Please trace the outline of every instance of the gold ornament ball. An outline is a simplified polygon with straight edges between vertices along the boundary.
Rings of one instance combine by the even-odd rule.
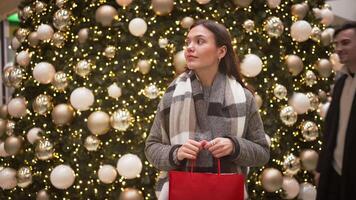
[[[242,7],[247,7],[251,4],[252,0],[234,0],[232,1],[236,4],[235,5]]]
[[[298,173],[300,169],[300,162],[299,158],[294,156],[293,154],[289,154],[285,159],[283,163],[284,174],[289,175],[287,176],[292,176]]]
[[[36,32],[31,32],[28,37],[28,44],[32,47],[36,47],[38,44],[40,40],[38,36],[38,33]]]
[[[320,41],[321,37],[321,30],[317,27],[313,27],[312,29],[311,36],[310,34],[311,39],[317,42]]]
[[[89,29],[87,28],[83,28],[79,30],[78,35],[78,40],[80,44],[81,44],[85,43],[89,36]]]
[[[316,85],[317,78],[313,71],[309,70],[308,70],[305,75],[305,79],[304,77],[306,85],[310,87],[314,85],[315,83]]]
[[[20,52],[18,52],[18,54],[16,56],[16,62],[22,67],[27,67],[29,65],[31,58],[31,56],[29,52],[27,51],[29,50],[24,50]]]
[[[167,15],[173,10],[174,2],[173,0],[152,0],[152,7],[154,11],[157,15],[162,15],[160,16]]]
[[[292,5],[291,10],[292,15],[296,17],[299,20],[303,19],[305,17],[309,10],[309,7],[307,3],[302,3],[298,4]]]
[[[28,29],[23,28],[19,28],[16,32],[15,37],[21,42],[23,42],[26,38],[30,32]]]
[[[100,140],[95,136],[93,135],[91,135],[87,137],[84,142],[84,147],[89,151],[96,151],[98,148],[100,144]]]
[[[109,5],[101,5],[96,11],[95,16],[95,20],[103,26],[111,26],[112,23],[114,19],[117,14],[117,10],[113,7]]]
[[[332,72],[332,63],[327,59],[322,59],[318,61],[316,65],[316,68],[320,76],[326,78],[330,76]]]
[[[56,5],[60,8],[64,7],[64,6],[67,2],[69,0],[56,0]]]
[[[52,85],[58,90],[60,91],[64,91],[67,87],[68,85],[68,81],[66,73],[62,72],[64,71],[59,71],[57,72],[56,72],[52,81]]]
[[[297,119],[297,115],[298,115],[297,113],[292,106],[287,106],[283,108],[280,112],[280,117],[283,123],[288,126],[291,126],[296,123]]]
[[[19,137],[17,137],[12,135],[8,137],[7,137],[4,144],[4,148],[7,154],[14,155],[18,153],[21,149],[22,143],[22,139]]]
[[[104,56],[108,58],[109,59],[111,59],[115,57],[116,52],[116,48],[114,46],[110,45],[106,47],[104,52]]]
[[[319,88],[318,95],[318,96],[321,102],[323,103],[327,102],[328,98],[327,100],[327,96],[326,92],[320,89]]]
[[[307,96],[309,98],[310,104],[310,108],[308,108],[312,111],[317,110],[319,106],[319,101],[318,96],[311,92],[309,92],[308,91]]]
[[[38,193],[37,191],[36,200],[50,200],[50,196],[49,195],[45,189],[42,190],[41,189]]]
[[[314,122],[310,121],[306,121],[301,124],[301,131],[303,138],[307,141],[315,141],[319,135],[318,131],[318,127]]]
[[[15,126],[15,122],[11,120],[7,120],[6,127],[6,131],[7,135],[12,135],[14,132]]]
[[[263,187],[265,191],[270,192],[274,192],[278,190],[282,187],[283,179],[282,173],[278,170],[274,168],[265,168],[262,173],[260,179]]]
[[[110,121],[112,127],[120,131],[126,131],[130,125],[131,117],[130,113],[126,110],[118,109],[118,110],[114,112],[111,116]]]
[[[5,119],[1,119],[0,117],[0,138],[6,131],[6,127],[7,121]]]
[[[4,104],[0,106],[0,117],[4,119],[6,119],[8,115],[8,109],[6,104]]]
[[[139,72],[144,75],[148,74],[151,68],[151,65],[149,61],[147,60],[140,60],[137,65]]]
[[[71,23],[71,12],[65,9],[58,9],[60,10],[56,11],[53,17],[53,23],[54,27],[55,27],[59,30],[66,30]]]
[[[157,98],[159,94],[159,90],[156,85],[152,84],[151,84],[147,86],[146,86],[144,90],[144,94],[147,98],[151,99],[155,99]]]
[[[85,60],[82,60],[80,61],[76,64],[75,69],[76,74],[77,74],[82,77],[86,77],[91,71],[91,63],[89,61]]]
[[[32,105],[34,111],[39,114],[41,115],[45,115],[53,108],[52,97],[48,95],[42,94],[36,97]]]
[[[15,37],[13,37],[13,39],[11,41],[11,49],[15,51],[21,46],[21,45],[20,41]]]
[[[58,48],[62,48],[64,46],[66,38],[64,33],[60,32],[57,32],[53,34],[52,41],[54,46]]]
[[[282,35],[282,34],[284,30],[284,26],[282,21],[277,17],[269,17],[264,23],[264,30],[266,31],[269,36],[277,38]]]
[[[3,73],[3,77],[2,77],[4,84],[8,87],[12,87],[12,85],[10,81],[10,77],[11,71],[16,67],[12,66],[7,66],[9,67],[4,68]]]
[[[55,150],[53,145],[49,140],[45,139],[40,139],[37,144],[35,149],[36,157],[41,160],[45,160],[49,159],[53,157],[53,154]]]
[[[11,99],[9,103],[8,104],[8,111],[10,115],[11,116],[15,118],[19,118],[23,117],[27,115],[27,103],[24,97],[16,97],[12,99]]]
[[[140,193],[137,189],[131,188],[125,188],[124,191],[122,191],[119,197],[119,200],[142,200],[144,199],[141,193],[141,191]]]
[[[21,86],[22,82],[22,81],[24,78],[23,72],[21,68],[17,67],[14,67],[10,72],[9,76],[9,80],[11,85],[12,86],[16,88],[19,88]]]
[[[326,46],[330,45],[333,40],[333,36],[334,32],[332,29],[328,28],[324,30],[321,34],[321,41],[323,45],[324,46]]]
[[[249,20],[244,21],[243,25],[243,29],[244,28],[246,32],[252,32],[254,30],[255,26],[255,24],[253,20],[247,19]]]
[[[188,29],[194,24],[194,19],[191,17],[184,17],[181,21],[180,23],[183,28]]]
[[[110,116],[106,113],[102,111],[95,111],[89,115],[87,122],[87,125],[92,134],[97,135],[102,135],[107,133],[110,129]]]
[[[295,55],[288,55],[285,61],[290,73],[294,76],[297,76],[303,69],[303,62],[301,58],[299,56]]]
[[[37,1],[35,5],[35,9],[36,13],[40,13],[46,9],[46,4],[40,1]]]
[[[280,84],[276,84],[274,90],[274,95],[279,99],[284,99],[287,95],[287,89],[285,88],[286,87]]]
[[[127,6],[131,4],[133,0],[116,0],[116,3],[121,6]]]
[[[29,167],[21,167],[17,172],[17,185],[22,188],[24,188],[28,186],[32,183],[32,175],[31,171]]]
[[[22,16],[25,20],[26,19],[30,18],[33,14],[34,13],[31,7],[29,6],[25,6],[22,11]]]
[[[63,103],[64,104],[59,104],[55,106],[52,112],[52,119],[53,123],[57,125],[57,126],[61,126],[70,124],[73,119],[75,114],[74,110],[70,105]]]
[[[318,161],[319,156],[317,152],[316,151],[311,149],[307,149],[307,150],[302,151],[300,155],[300,158],[302,166],[305,170],[312,171],[316,169]]]

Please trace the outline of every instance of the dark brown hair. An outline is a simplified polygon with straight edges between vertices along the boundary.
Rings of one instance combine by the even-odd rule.
[[[348,22],[350,23],[346,23],[341,26],[338,28],[336,30],[334,34],[334,38],[335,37],[341,32],[348,29],[353,29],[355,34],[356,34],[356,22]]]
[[[222,58],[219,64],[219,71],[224,74],[235,77],[235,78],[242,86],[246,88],[243,82],[242,83],[242,79],[240,71],[240,64],[236,55],[233,48],[230,35],[225,26],[214,21],[210,20],[198,20],[189,28],[191,29],[200,25],[204,27],[213,33],[217,47],[219,47],[226,46],[227,52],[226,50],[226,55]]]

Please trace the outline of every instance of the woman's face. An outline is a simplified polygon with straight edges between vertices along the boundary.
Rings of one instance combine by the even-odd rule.
[[[190,30],[187,37],[186,42],[186,47],[184,53],[188,68],[194,70],[206,69],[211,68],[218,67],[219,59],[225,55],[226,50],[225,46],[221,47],[217,47],[215,39],[214,34],[202,25],[198,25]]]

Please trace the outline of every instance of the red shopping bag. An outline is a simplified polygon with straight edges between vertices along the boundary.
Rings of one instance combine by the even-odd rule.
[[[244,179],[243,175],[239,174],[220,174],[220,161],[218,158],[218,174],[210,173],[198,173],[194,172],[172,171],[169,172],[169,200],[244,200]]]

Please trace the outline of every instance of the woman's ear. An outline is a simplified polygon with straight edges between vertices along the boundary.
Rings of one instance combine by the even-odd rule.
[[[226,55],[227,49],[225,45],[224,45],[220,47],[218,47],[218,56],[219,60],[220,60]]]

